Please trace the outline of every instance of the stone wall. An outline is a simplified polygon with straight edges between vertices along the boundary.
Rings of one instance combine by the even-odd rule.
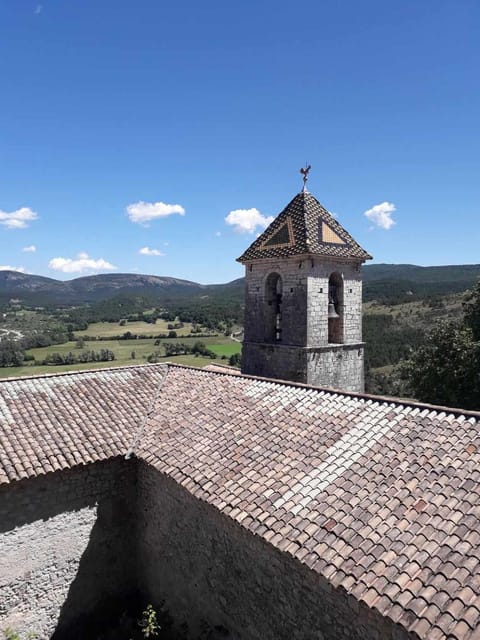
[[[360,393],[364,391],[364,343],[335,345],[307,350],[307,383],[316,386],[325,386],[335,389]]]
[[[190,640],[198,640],[206,626],[215,630],[209,638],[222,638],[230,640],[412,640],[417,638],[341,591],[333,588],[323,579],[287,554],[279,551],[257,536],[253,535],[209,505],[196,499],[170,479],[144,464],[139,462],[139,517],[138,522],[139,544],[138,555],[145,600],[158,605],[163,602],[178,625],[188,629],[186,636]]]
[[[242,372],[249,374],[295,381],[351,391],[364,391],[363,366],[362,321],[362,284],[360,266],[356,263],[325,259],[300,257],[287,259],[256,261],[246,267],[244,347],[242,357]],[[278,273],[282,280],[281,325],[281,341],[273,341],[267,338],[274,334],[267,326],[273,316],[269,312],[266,284],[268,276],[273,273]],[[340,317],[335,321],[338,325],[339,342],[350,347],[340,350],[335,341],[329,342],[328,304],[329,300],[329,277],[335,273],[342,284],[337,307]],[[300,352],[301,348],[316,349],[315,355]],[[361,362],[357,359],[360,350]],[[357,357],[352,356],[354,349]]]
[[[283,344],[305,346],[307,338],[307,272],[305,268],[298,269],[299,261],[274,261],[270,260],[260,263],[256,262],[252,265],[252,269],[246,268],[245,308],[244,329],[245,340],[251,342],[264,342],[269,333],[266,323],[267,319],[266,306],[268,302],[266,298],[266,283],[268,276],[272,273],[278,273],[282,280],[282,303],[281,307],[282,321],[282,340]]]
[[[324,346],[328,343],[328,288],[330,275],[338,272],[343,283],[342,304],[340,304],[339,312],[342,316],[343,333],[343,343],[354,343],[362,341],[362,285],[361,272],[357,265],[350,263],[340,263],[336,261],[316,260],[310,267],[308,275],[308,330],[307,346],[311,347]]]
[[[307,381],[306,350],[300,347],[263,343],[251,343],[244,341],[242,349],[242,372],[253,375],[270,378],[274,378],[306,383]]]
[[[305,348],[282,345],[250,343],[244,342],[242,352],[242,371],[249,374],[270,378],[275,377],[281,379],[351,392],[364,392],[364,343],[330,345],[314,348]]]
[[[89,616],[100,609],[105,621],[134,590],[135,576],[134,558],[132,554],[136,472],[136,463],[119,459],[75,468],[9,484],[0,487],[0,634],[7,626],[19,631],[35,631],[43,638],[75,638],[80,631],[88,628]]]
[[[185,640],[419,640],[412,635],[329,583],[288,554],[281,552],[258,536],[253,535],[213,507],[195,498],[171,479],[143,462],[123,459],[78,468],[4,486],[0,493],[0,632],[9,626],[20,632],[36,631],[42,639],[75,640],[98,637],[102,627],[113,629],[121,613],[131,603],[136,613],[148,602],[168,611],[174,622],[172,630]]]

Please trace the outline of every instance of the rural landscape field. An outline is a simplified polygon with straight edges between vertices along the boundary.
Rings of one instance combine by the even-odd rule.
[[[1,377],[20,376],[166,361],[202,368],[213,362],[240,367],[243,312],[243,280],[222,285],[210,286],[175,279],[130,275],[98,276],[62,282],[40,277],[16,274],[11,280],[4,271],[0,280]],[[372,265],[364,268],[363,336],[366,343],[366,387],[369,392],[393,395],[406,394],[400,373],[402,362],[423,343],[430,329],[439,321],[458,321],[461,316],[465,291],[472,287],[480,274],[480,267],[476,265],[426,268],[403,265]]]
[[[27,349],[21,366],[4,366],[0,368],[0,377],[30,375],[134,364],[143,364],[150,362],[174,361],[179,364],[201,367],[208,365],[216,358],[228,364],[231,357],[241,353],[241,343],[232,337],[213,333],[200,337],[191,334],[192,327],[190,323],[175,331],[178,337],[157,337],[166,327],[161,320],[153,324],[137,321],[126,323],[120,328],[118,323],[104,322],[94,323],[86,330],[73,333],[72,339],[61,343]],[[90,352],[101,354],[108,351],[106,359],[75,362]],[[16,310],[9,316],[15,326],[22,326],[23,310]],[[116,339],[122,329],[124,334],[128,331],[137,337]],[[39,312],[36,317],[42,318]]]

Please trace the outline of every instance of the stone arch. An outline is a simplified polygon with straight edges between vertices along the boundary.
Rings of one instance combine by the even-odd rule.
[[[265,282],[265,340],[268,342],[280,342],[282,338],[282,313],[281,308],[282,304],[283,286],[282,278],[279,273],[273,272],[268,275]]]
[[[328,287],[328,307],[327,311],[328,317],[328,343],[344,343],[344,285],[342,275],[338,272],[332,272],[329,278]],[[332,312],[333,310],[336,314],[336,318]]]

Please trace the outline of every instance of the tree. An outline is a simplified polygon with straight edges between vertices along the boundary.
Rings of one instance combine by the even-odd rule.
[[[240,353],[236,353],[236,354],[231,355],[229,359],[229,365],[232,366],[236,367],[240,367],[241,363],[241,355]]]
[[[467,293],[463,306],[465,323],[472,331],[473,339],[476,341],[480,341],[480,279],[475,287]]]
[[[18,341],[4,339],[0,341],[0,367],[17,366],[22,366],[24,359],[24,352]]]
[[[200,341],[196,341],[193,346],[192,349],[192,353],[195,354],[204,355],[207,350],[206,344],[204,342]]]
[[[427,336],[423,345],[414,352],[401,368],[401,375],[407,381],[407,386],[414,397],[422,401],[468,409],[480,409],[480,283],[466,295],[464,307],[464,317],[462,323],[448,322],[439,322]]]

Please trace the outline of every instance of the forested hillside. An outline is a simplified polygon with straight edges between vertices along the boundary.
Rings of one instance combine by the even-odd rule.
[[[203,303],[200,301],[243,303],[243,277],[225,284],[205,285],[172,277],[134,274],[103,274],[78,278],[68,281],[61,281],[50,278],[11,271],[0,271],[0,303],[7,303],[11,298],[19,299],[24,305],[75,305],[90,304],[118,296],[138,296],[151,299],[158,304],[177,304]],[[480,276],[480,265],[462,265],[431,267],[422,267],[411,265],[364,265],[362,270],[364,282],[364,301],[376,300],[387,303],[395,303],[460,292],[472,287]]]
[[[365,302],[363,306],[363,338],[365,342],[366,389],[370,392],[391,395],[404,395],[404,387],[397,366],[402,359],[406,358],[424,343],[426,335],[439,320],[447,320],[458,321],[461,317],[464,292],[442,296],[437,296],[393,304],[387,304],[375,301]]]
[[[87,338],[98,323],[109,323],[108,337],[119,339],[135,339],[136,326],[153,339],[163,332],[165,338],[182,326],[189,326],[191,332],[224,335],[242,331],[244,278],[218,285],[204,285],[174,278],[131,274],[115,274],[92,276],[64,282],[15,272],[0,272],[0,303],[4,312],[0,317],[0,333],[14,341],[5,346],[5,363],[16,361],[19,347],[38,349],[75,340],[79,334]],[[369,392],[400,395],[404,392],[397,365],[424,344],[426,334],[438,319],[455,320],[461,318],[463,292],[473,287],[480,275],[480,265],[468,265],[437,267],[380,264],[366,266],[363,271],[364,291],[363,337],[366,344],[366,384]],[[21,345],[17,336],[23,336]]]
[[[462,265],[423,267],[412,265],[373,264],[364,266],[362,270],[364,283],[363,294],[365,302],[376,300],[381,302],[394,304],[411,300],[420,300],[434,296],[443,296],[464,291],[473,287],[476,282],[480,277],[480,265]]]

